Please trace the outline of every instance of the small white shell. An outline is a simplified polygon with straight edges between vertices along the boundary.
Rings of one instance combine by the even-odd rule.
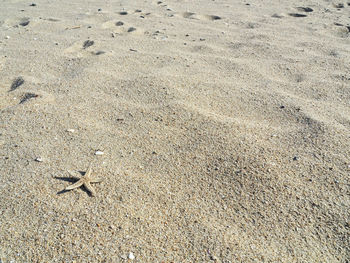
[[[43,159],[40,157],[38,157],[34,160],[38,162],[43,162]]]
[[[128,256],[128,257],[130,260],[134,260],[135,258],[134,254],[131,252],[130,252]]]

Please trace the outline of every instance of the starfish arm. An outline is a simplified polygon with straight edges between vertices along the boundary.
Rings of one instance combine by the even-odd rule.
[[[93,188],[90,183],[91,182],[85,182],[84,185],[86,189],[90,192],[92,196],[95,196],[96,194],[95,190]]]
[[[83,185],[84,183],[84,181],[80,180],[79,181],[73,184],[68,186],[68,187],[65,188],[65,190],[71,190],[79,187]]]
[[[91,162],[87,170],[84,175],[86,178],[89,177],[90,177],[92,170],[92,165]]]
[[[78,173],[68,170],[68,172],[72,178],[79,180],[81,178],[76,174]]]
[[[93,178],[89,181],[92,183],[99,183],[103,181],[103,179],[99,178]]]

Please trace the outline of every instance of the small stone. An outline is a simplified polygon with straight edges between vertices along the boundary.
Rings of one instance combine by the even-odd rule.
[[[128,256],[128,257],[130,260],[134,260],[135,258],[134,254],[131,252],[130,252]]]
[[[7,36],[4,38],[9,39],[10,39],[10,36]]]
[[[30,6],[34,6],[33,7],[37,5],[35,3],[31,3],[33,4],[30,4]]]
[[[43,162],[43,159],[40,157],[38,157],[34,160],[37,162]]]
[[[96,150],[95,155],[103,155],[105,153],[101,151],[97,151]]]
[[[127,256],[126,255],[122,255],[120,256],[123,260],[127,260]]]
[[[299,157],[298,156],[294,156],[293,159],[293,161],[295,161],[299,160]]]
[[[74,129],[68,129],[65,131],[72,133],[76,132],[75,131]]]
[[[99,12],[103,10],[101,9],[100,7],[98,10]]]

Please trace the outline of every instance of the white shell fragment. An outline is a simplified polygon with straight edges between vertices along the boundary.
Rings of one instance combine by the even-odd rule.
[[[97,151],[96,150],[95,155],[103,155],[105,153],[101,151]]]
[[[38,157],[34,160],[38,162],[43,162],[43,159],[40,157]]]
[[[68,129],[65,131],[72,133],[76,132],[75,131],[74,129]]]
[[[128,257],[130,260],[134,260],[135,258],[134,254],[131,252],[130,252],[128,256]]]

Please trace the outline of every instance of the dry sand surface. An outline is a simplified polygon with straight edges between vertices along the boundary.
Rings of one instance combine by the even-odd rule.
[[[350,27],[350,3],[319,0],[302,1],[276,0],[163,0],[159,1],[143,0],[70,1],[38,0],[34,2],[15,0],[0,0],[0,262],[344,262],[350,261]],[[93,196],[83,187],[67,191],[63,190],[75,182],[68,171],[83,174],[91,163],[93,176],[104,179],[102,183],[92,185],[97,193]]]

